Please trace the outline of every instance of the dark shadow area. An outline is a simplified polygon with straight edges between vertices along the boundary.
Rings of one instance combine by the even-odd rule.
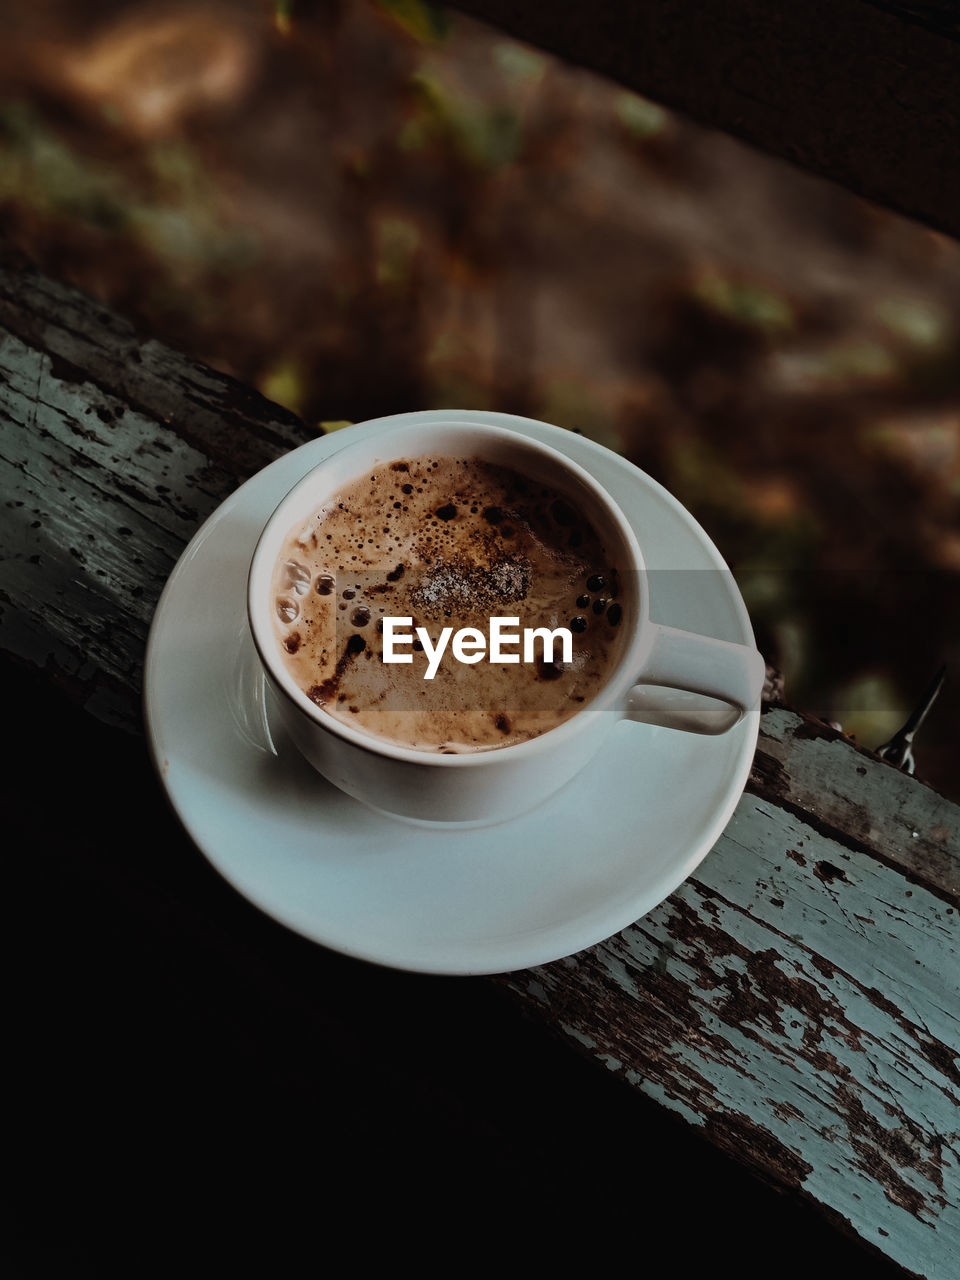
[[[95,728],[25,670],[4,665],[8,723],[17,726],[17,759],[2,773],[5,845],[13,879],[7,892],[12,1015],[13,1229],[4,1236],[16,1276],[149,1275],[185,1264],[266,1266],[265,1275],[299,1275],[305,1265],[337,1268],[341,1249],[359,1270],[376,1258],[458,1273],[471,1262],[587,1259],[593,1269],[628,1260],[639,1267],[662,1239],[678,1275],[729,1266],[740,1277],[782,1276],[899,1275],[898,1269],[871,1258],[804,1205],[774,1193],[596,1064],[523,1020],[492,981],[425,978],[361,965],[320,948],[275,925],[233,892],[186,839],[168,808],[141,743]]]

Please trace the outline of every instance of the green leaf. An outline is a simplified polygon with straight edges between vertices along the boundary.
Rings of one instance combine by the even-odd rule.
[[[428,0],[374,0],[378,7],[384,12],[399,26],[420,43],[430,45],[438,43],[446,37],[449,29],[449,17],[444,9]]]
[[[382,216],[377,223],[377,244],[376,279],[381,286],[399,288],[409,284],[417,252],[421,243],[421,230],[414,221],[397,216]]]
[[[258,389],[268,399],[289,409],[295,413],[301,413],[307,390],[306,381],[302,367],[296,359],[291,357],[282,357],[262,373],[257,382]]]
[[[286,36],[290,34],[292,27],[292,20],[294,5],[294,0],[274,0],[273,9],[274,25],[279,34]]]
[[[420,119],[409,123],[401,139],[403,150],[414,150],[426,144],[431,136],[446,137],[463,159],[476,168],[494,171],[513,162],[522,148],[523,134],[521,119],[516,110],[508,105],[488,105],[451,90],[440,78],[420,70],[411,77],[410,85],[419,102]]]
[[[619,118],[630,135],[638,141],[642,141],[660,134],[666,129],[669,122],[669,115],[663,108],[641,96],[628,92],[622,92],[617,99],[616,105]]]
[[[949,337],[950,323],[946,310],[932,299],[919,297],[891,296],[879,300],[875,307],[875,314],[884,326],[896,336],[919,348],[935,348],[943,346]]]
[[[728,278],[712,267],[701,272],[694,284],[694,295],[707,308],[755,329],[774,335],[786,333],[795,327],[795,317],[789,301],[772,288],[758,281],[741,278]]]

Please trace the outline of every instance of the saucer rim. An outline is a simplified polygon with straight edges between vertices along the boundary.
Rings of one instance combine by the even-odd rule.
[[[560,943],[557,939],[584,920],[581,916],[528,931],[510,940],[509,953],[495,963],[470,961],[469,955],[439,959],[398,955],[374,942],[345,943],[341,938],[333,940],[292,909],[281,912],[266,903],[201,836],[168,777],[159,722],[158,680],[160,637],[181,575],[220,523],[229,518],[273,468],[290,467],[293,456],[301,457],[300,476],[310,469],[332,440],[322,436],[280,456],[238,487],[208,517],[181,554],[164,587],[150,628],[144,673],[143,709],[150,753],[170,805],[197,848],[234,890],[279,924],[337,952],[356,959],[404,971],[438,975],[463,976],[513,972],[553,962],[591,947],[622,931],[666,899],[690,876],[721,836],[743,794],[756,747],[760,717],[759,705],[721,738],[739,737],[739,750],[730,752],[726,798],[676,863],[654,893],[639,891],[634,895],[605,904],[603,928]],[[729,570],[709,536],[672,494],[633,463],[587,437],[576,435],[577,448],[628,471],[653,490],[683,520],[707,557],[717,569]],[[511,425],[517,431],[524,423],[561,441],[572,437],[565,429],[513,415],[466,411],[435,410],[374,419],[342,429],[343,445],[358,428],[368,431],[399,420],[477,421]],[[754,640],[744,600],[731,574],[728,596],[745,644]],[[501,832],[528,814],[486,828]],[[552,946],[537,945],[537,935],[547,933],[556,940]],[[475,830],[449,830],[450,839],[475,834]],[[397,819],[397,829],[412,834],[413,829]],[[361,819],[369,811],[355,800]],[[369,810],[380,821],[390,821],[386,815]],[[573,458],[590,471],[590,460]]]

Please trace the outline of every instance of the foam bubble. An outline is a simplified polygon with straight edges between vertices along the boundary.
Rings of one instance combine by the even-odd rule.
[[[296,600],[289,596],[281,596],[277,598],[276,607],[277,616],[285,623],[292,623],[299,617],[300,611],[300,607]]]
[[[284,562],[281,587],[288,590],[292,589],[299,597],[305,595],[309,589],[311,581],[311,573],[307,567],[297,561],[291,559]]]

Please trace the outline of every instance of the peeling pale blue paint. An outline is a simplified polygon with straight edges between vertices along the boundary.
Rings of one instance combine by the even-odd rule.
[[[691,880],[634,926],[565,966],[563,974],[537,971],[547,1001],[569,989],[571,968],[592,997],[590,1029],[567,1023],[567,1033],[648,1096],[694,1125],[725,1111],[735,1112],[812,1167],[802,1187],[904,1266],[934,1280],[956,1280],[960,1241],[959,1139],[960,1089],[950,1075],[949,1059],[960,1060],[957,978],[960,973],[959,918],[922,886],[905,882],[901,874],[871,856],[838,845],[770,802],[749,797],[740,807],[725,834]],[[611,980],[637,1010],[629,1025],[604,1028],[601,1010]],[[683,1008],[655,1004],[661,975],[687,998]],[[646,1039],[650,1025],[660,1034],[672,1024],[671,1043],[653,1045]],[[818,879],[816,867],[842,869],[833,880]],[[784,856],[802,845],[804,866]],[[638,1059],[651,1066],[648,1073],[634,1069]]]

